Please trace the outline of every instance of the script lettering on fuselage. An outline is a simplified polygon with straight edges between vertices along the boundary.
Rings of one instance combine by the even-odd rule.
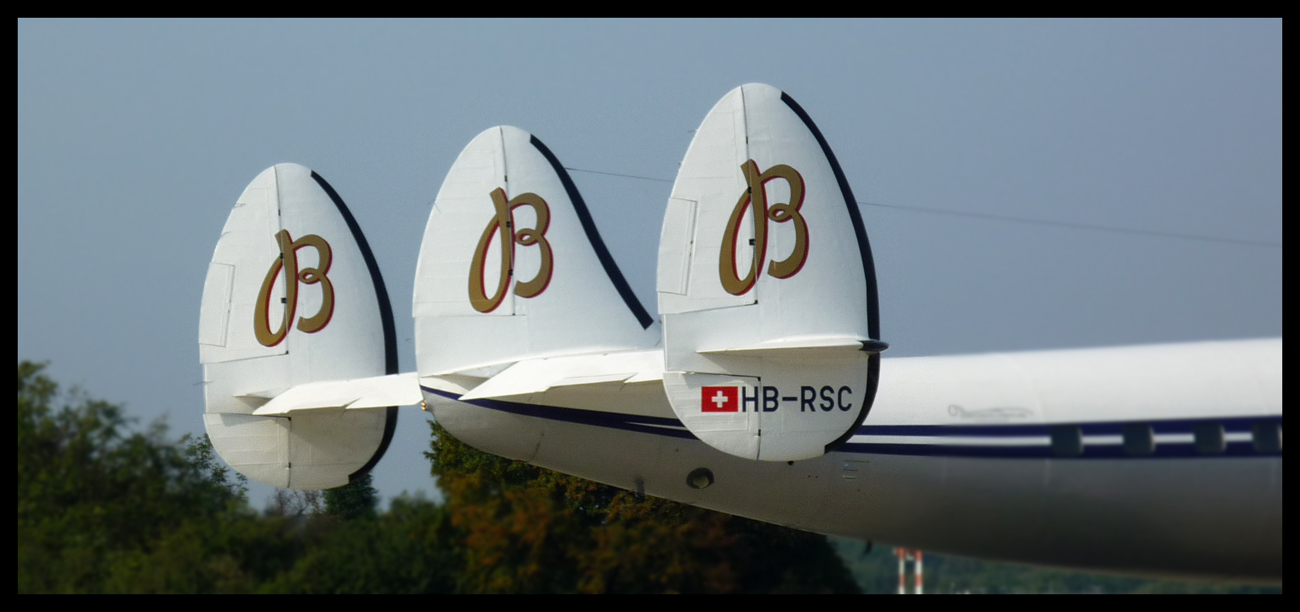
[[[752,289],[762,269],[768,244],[768,221],[793,223],[795,238],[793,250],[785,260],[770,262],[766,273],[776,278],[783,279],[791,277],[800,271],[807,260],[809,241],[807,224],[800,211],[804,201],[805,183],[800,173],[791,166],[779,164],[761,172],[754,160],[749,159],[741,167],[746,179],[747,187],[735,206],[726,227],[720,252],[719,273],[723,288],[732,295],[741,295]],[[753,211],[754,229],[753,254],[748,272],[742,278],[736,268],[736,251],[738,236],[745,211],[751,207]],[[779,178],[787,181],[790,191],[790,202],[767,205],[766,183]]]
[[[525,193],[508,200],[504,189],[496,188],[490,195],[496,212],[482,234],[472,259],[468,287],[471,306],[482,314],[492,312],[501,304],[514,271],[515,255],[515,245],[528,246],[536,245],[540,248],[541,264],[535,277],[529,281],[516,283],[514,293],[523,298],[532,298],[544,292],[550,282],[553,270],[553,252],[545,235],[550,223],[549,207],[545,200],[535,193]],[[486,295],[484,284],[484,268],[488,249],[494,238],[499,238],[501,249],[500,271],[496,291],[490,296]],[[536,227],[514,230],[514,209],[526,205],[532,207],[536,215]]]
[[[854,403],[852,387],[846,386],[817,385],[801,385],[798,395],[783,395],[779,388],[774,386],[743,387],[729,386],[701,386],[701,411],[708,413],[733,412],[774,412],[783,407],[793,410],[797,406],[800,413],[813,413],[852,410]]]
[[[314,333],[323,329],[331,320],[334,310],[334,288],[327,275],[332,264],[332,249],[327,241],[317,235],[307,235],[295,241],[287,230],[282,230],[275,235],[281,251],[265,276],[254,310],[254,332],[259,343],[268,347],[276,346],[285,339],[296,312],[299,284],[320,284],[322,289],[322,303],[317,313],[310,317],[299,317],[297,328],[306,333]],[[277,330],[273,332],[269,326],[270,295],[275,282],[283,270],[285,279],[285,296],[283,300],[283,313]],[[299,267],[297,250],[309,246],[316,249],[319,261],[316,267]]]

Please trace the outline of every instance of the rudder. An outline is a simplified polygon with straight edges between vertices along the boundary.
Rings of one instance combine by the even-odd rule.
[[[230,213],[209,269],[200,316],[200,359],[205,371],[205,425],[216,451],[240,473],[271,486],[306,489],[338,487],[370,469],[383,456],[395,429],[397,409],[347,410],[345,404],[272,416],[253,413],[287,390],[320,381],[360,379],[397,374],[395,333],[391,308],[376,262],[354,218],[334,189],[317,173],[296,164],[280,164],[262,172],[245,190]]]
[[[815,458],[842,441],[862,422],[875,396],[880,348],[874,265],[856,201],[829,146],[806,112],[785,93],[764,84],[749,84],[729,92],[710,112],[697,131],[678,173],[665,217],[659,255],[658,296],[665,329],[665,388],[676,414],[693,433],[717,449],[745,458],[776,461]]]
[[[654,347],[659,341],[658,327],[632,292],[599,236],[583,199],[554,154],[534,136],[517,128],[501,125],[482,132],[466,146],[446,176],[429,217],[417,267],[414,301],[418,368],[421,376],[478,370],[484,379],[504,366],[522,359]]]

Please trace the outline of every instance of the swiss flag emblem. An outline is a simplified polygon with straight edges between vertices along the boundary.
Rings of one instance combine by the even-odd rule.
[[[738,387],[730,386],[721,387],[703,386],[701,393],[701,402],[702,412],[739,412],[739,406]]]

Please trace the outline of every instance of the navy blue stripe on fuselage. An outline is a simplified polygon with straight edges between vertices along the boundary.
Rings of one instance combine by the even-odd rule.
[[[837,451],[846,453],[915,456],[991,458],[1052,459],[1060,460],[1115,459],[1137,460],[1146,459],[1239,457],[1281,456],[1281,453],[1257,452],[1252,441],[1233,441],[1226,443],[1223,452],[1211,454],[1199,452],[1193,442],[1157,443],[1152,454],[1140,455],[1129,455],[1122,444],[1084,444],[1082,455],[1062,457],[1055,456],[1050,445],[1005,446],[991,445],[939,443],[920,443],[912,444],[898,443],[848,442]]]
[[[684,439],[695,439],[694,435],[690,433],[678,419],[625,414],[530,404],[491,399],[474,399],[463,402],[473,405],[508,413],[557,421],[581,424]],[[421,386],[424,391],[453,400],[462,401],[455,394]]]
[[[1080,424],[970,425],[863,425],[854,436],[890,436],[914,438],[914,442],[890,442],[848,441],[835,452],[857,454],[1042,459],[1137,459],[1281,456],[1281,453],[1264,453],[1256,451],[1251,440],[1226,440],[1224,452],[1216,454],[1203,454],[1197,451],[1194,441],[1156,441],[1154,452],[1148,455],[1128,455],[1122,443],[1099,443],[1087,439],[1099,436],[1121,436],[1125,425],[1135,424],[1150,425],[1155,436],[1192,435],[1197,424],[1218,424],[1223,426],[1225,435],[1249,434],[1256,423],[1282,423],[1281,416],[1262,416],[1151,421],[1100,422]],[[689,440],[697,439],[678,419],[529,404],[490,399],[474,399],[463,403],[517,415]],[[1052,429],[1060,426],[1079,426],[1084,439],[1083,454],[1075,457],[1054,457],[1049,441]],[[459,395],[422,386],[424,392],[460,402]],[[1016,445],[1016,438],[1040,438]]]
[[[1039,424],[941,425],[863,425],[857,430],[856,435],[918,436],[1007,437],[1049,436],[1053,428],[1064,426],[1078,426],[1083,436],[1123,435],[1125,425],[1151,425],[1154,435],[1181,434],[1192,434],[1197,424],[1218,424],[1223,426],[1225,434],[1249,433],[1256,422],[1275,422],[1281,425],[1281,416],[1260,416],[1255,417],[1231,417],[1188,419],[1139,420],[1100,422]]]

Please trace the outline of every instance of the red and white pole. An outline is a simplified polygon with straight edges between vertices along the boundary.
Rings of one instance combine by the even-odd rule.
[[[899,571],[898,594],[906,594],[906,575],[907,563],[910,561],[914,563],[915,581],[914,594],[923,594],[923,554],[921,550],[911,550],[899,547],[894,549],[894,553],[898,557],[899,565],[898,564]]]
[[[906,584],[905,580],[906,570],[906,550],[902,548],[895,548],[895,553],[898,558],[898,594],[906,594]]]
[[[915,594],[923,594],[923,554],[921,550],[915,550]]]

